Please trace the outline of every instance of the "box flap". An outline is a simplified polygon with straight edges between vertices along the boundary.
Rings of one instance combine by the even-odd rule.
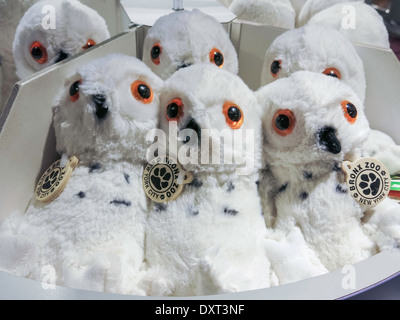
[[[174,0],[121,0],[122,6],[126,12],[132,23],[149,26],[152,26],[159,17],[173,12]],[[236,16],[216,0],[183,0],[183,8],[186,10],[192,10],[196,8],[207,14],[212,16],[217,19],[221,23],[226,23],[234,20]]]

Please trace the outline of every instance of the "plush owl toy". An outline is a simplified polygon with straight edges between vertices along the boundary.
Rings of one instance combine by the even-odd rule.
[[[295,26],[296,13],[290,0],[250,0],[252,1],[244,0],[234,0],[229,7],[229,10],[233,12],[239,19],[258,23],[275,27],[279,27],[287,29],[293,29]]]
[[[183,10],[174,12],[158,19],[149,31],[144,41],[143,60],[155,73],[163,79],[169,78],[173,73],[182,68],[199,63],[210,63],[230,72],[236,74],[238,73],[238,59],[237,54],[226,31],[220,23],[214,18],[196,9],[192,11]]]
[[[169,155],[176,155],[184,170],[193,176],[191,183],[187,185],[180,196],[173,201],[153,204],[149,215],[146,236],[146,260],[151,269],[161,270],[159,274],[154,273],[153,278],[149,279],[151,295],[165,295],[178,296],[205,295],[256,289],[270,286],[270,266],[262,245],[266,230],[257,189],[258,175],[256,165],[261,159],[261,139],[260,124],[254,94],[236,75],[207,64],[197,64],[178,71],[166,81],[164,92],[161,99],[161,127],[169,139]],[[156,172],[158,179],[167,182],[171,175],[166,170]],[[176,143],[176,150],[171,146]],[[188,153],[192,156],[189,160]]]
[[[358,203],[353,199],[345,182],[341,164],[344,160],[352,160],[359,154],[358,150],[369,134],[369,125],[363,110],[362,102],[350,87],[335,79],[316,73],[301,71],[295,73],[288,78],[281,79],[258,90],[257,96],[263,112],[262,119],[264,139],[264,164],[267,168],[260,182],[260,195],[274,202],[276,212],[267,220],[275,229],[288,231],[297,226],[301,229],[307,244],[316,254],[322,264],[330,271],[359,261],[369,257],[376,252],[375,244],[365,232],[361,222],[363,211]]]
[[[91,62],[79,69],[76,75],[68,80],[55,105],[54,125],[58,150],[63,156],[59,167],[54,168],[46,178],[40,179],[36,194],[39,199],[63,183],[59,168],[76,166],[62,193],[52,201],[44,203],[34,200],[24,215],[9,218],[1,225],[0,267],[17,275],[41,281],[43,268],[50,266],[57,277],[56,284],[63,286],[90,290],[132,294],[146,294],[137,285],[144,257],[145,222],[147,215],[147,199],[142,187],[141,180],[147,153],[146,136],[148,131],[157,127],[159,104],[158,94],[164,83],[143,63],[135,58],[118,54],[114,54]],[[12,252],[20,252],[17,256]]]
[[[3,30],[0,34],[0,114],[4,107],[15,83],[19,80],[15,72],[15,66],[12,51],[12,47],[16,29],[19,22],[23,15],[33,3],[38,0],[20,0],[16,1],[0,0],[0,30]]]
[[[371,6],[361,1],[355,2],[348,2],[336,4],[325,9],[317,13],[310,18],[307,24],[322,26],[330,26],[344,34],[348,39],[354,43],[390,49],[389,35],[382,16]]]
[[[76,0],[43,0],[35,4],[29,8],[22,18],[17,28],[13,45],[13,55],[16,67],[16,73],[20,79],[24,78],[55,63],[59,62],[103,41],[110,37],[107,26],[103,18],[94,10],[82,4]]]
[[[349,0],[306,0],[298,14],[297,19],[296,26],[299,27],[304,26],[314,15],[323,10],[334,5],[349,2]],[[354,2],[364,2],[364,0],[354,0]]]
[[[355,91],[362,102],[365,100],[366,92],[366,78],[363,63],[351,42],[340,32],[329,27],[315,26],[305,26],[293,30],[289,30],[276,38],[266,52],[261,73],[261,86],[265,85],[281,78],[287,77],[297,71],[310,71],[323,74],[339,79],[350,87]]]
[[[363,63],[352,43],[342,33],[327,26],[317,25],[306,25],[306,26],[292,30],[286,32],[276,38],[266,52],[261,73],[261,86],[281,78],[287,77],[297,71],[310,71],[324,74],[338,79],[349,86],[355,91],[363,103],[365,100],[367,83]],[[375,130],[371,130],[369,138],[365,142],[363,155],[376,158],[384,163],[390,170],[391,174],[394,174],[400,170],[400,163],[399,159],[400,151],[400,147],[394,143],[393,139],[382,132]]]

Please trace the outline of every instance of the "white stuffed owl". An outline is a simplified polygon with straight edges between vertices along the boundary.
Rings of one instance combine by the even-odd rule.
[[[76,0],[44,0],[34,4],[33,6],[29,8],[22,18],[17,28],[13,45],[13,55],[16,67],[16,73],[20,79],[24,78],[55,63],[59,62],[103,41],[110,37],[107,26],[103,18],[94,10],[82,4]]]
[[[366,96],[366,78],[363,63],[353,45],[342,33],[327,26],[317,25],[307,25],[303,27],[288,31],[277,37],[266,52],[261,73],[261,86],[281,78],[287,77],[297,71],[310,71],[324,74],[338,79],[349,86],[355,91],[363,103]],[[376,130],[371,130],[369,138],[365,142],[363,153],[366,156],[374,157],[383,162],[389,169],[392,175],[400,170],[400,148],[388,135]],[[383,140],[387,142],[383,144]]]
[[[358,156],[360,147],[369,135],[370,128],[364,113],[362,103],[352,89],[341,82],[321,74],[302,71],[295,73],[288,78],[281,79],[260,89],[257,93],[258,100],[261,105],[264,140],[264,158],[266,169],[260,183],[260,197],[267,197],[274,202],[276,211],[266,220],[277,229],[289,231],[296,227],[300,228],[307,244],[316,254],[322,264],[330,271],[363,260],[375,253],[375,244],[364,231],[362,224],[363,211],[350,194],[341,169],[341,163],[345,160],[352,160]]]
[[[266,25],[288,29],[293,29],[295,26],[296,13],[290,0],[250,0],[252,1],[244,0],[234,0],[229,7],[229,10],[233,12],[239,19],[258,23]]]
[[[330,26],[344,34],[351,42],[359,44],[385,48],[390,49],[389,35],[382,16],[371,6],[361,1],[355,2],[346,2],[333,5],[317,13],[311,17],[307,24],[321,26]]]
[[[350,0],[306,0],[298,14],[296,26],[299,27],[304,26],[314,15],[323,10],[331,6],[338,4],[342,4],[349,1]],[[354,2],[358,1],[359,2],[364,2],[364,0],[354,0]]]
[[[149,31],[144,41],[143,60],[155,73],[163,79],[166,79],[179,69],[193,64],[202,63],[211,63],[223,69],[236,74],[238,73],[238,59],[237,54],[228,34],[221,24],[214,18],[195,9],[191,11],[184,10],[171,13],[158,19]]]
[[[146,132],[157,127],[159,107],[158,94],[162,87],[162,81],[142,62],[135,58],[118,54],[114,54],[91,62],[78,70],[77,74],[69,79],[55,104],[54,125],[58,150],[63,156],[63,160],[74,156],[78,158],[79,164],[73,172],[63,192],[53,202],[43,204],[34,200],[23,216],[12,216],[1,225],[0,267],[10,272],[40,281],[44,267],[51,266],[57,276],[56,284],[69,287],[118,293],[145,294],[137,285],[144,257],[145,222],[147,215],[147,198],[143,191],[141,180],[147,153]],[[47,190],[55,186],[52,181],[55,175],[49,175],[40,189]],[[21,254],[15,258],[9,247]]]
[[[352,43],[343,35],[339,32],[329,27],[315,26],[306,26],[292,30],[289,30],[276,38],[266,52],[261,73],[261,84],[262,86],[278,79],[286,77],[297,71],[311,71],[337,78],[352,88],[363,102],[366,95],[366,78],[363,63]]]
[[[172,141],[177,141],[177,148],[183,168],[194,175],[193,181],[185,187],[180,197],[173,201],[162,203],[152,203],[147,224],[146,241],[146,260],[151,270],[160,270],[159,274],[153,274],[153,278],[148,279],[150,283],[150,294],[179,296],[202,295],[241,291],[268,287],[270,283],[270,266],[262,245],[266,230],[257,189],[258,175],[256,165],[260,163],[261,150],[260,121],[258,116],[254,94],[236,75],[207,64],[198,64],[178,71],[166,81],[161,101],[160,124]],[[182,154],[186,154],[183,148],[190,146],[194,159],[190,162],[183,164]],[[173,131],[173,126],[177,126],[177,132]],[[244,171],[237,170],[246,167]]]
[[[16,29],[19,22],[25,12],[36,0],[17,0],[13,1],[7,0],[0,0],[0,30],[2,31],[0,34],[0,114],[4,107],[15,83],[19,80],[15,72],[15,66],[12,51],[12,47]]]

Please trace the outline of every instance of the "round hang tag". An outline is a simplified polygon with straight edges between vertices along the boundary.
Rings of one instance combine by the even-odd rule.
[[[145,168],[142,179],[144,191],[149,198],[155,202],[159,203],[163,203],[175,200],[180,196],[183,191],[185,185],[191,183],[195,177],[189,172],[185,172],[179,163],[170,159],[168,156],[164,158],[157,158],[150,162]]]
[[[376,159],[370,158],[361,158],[353,162],[344,161],[342,166],[347,175],[346,181],[351,195],[361,205],[368,208],[373,208],[385,199],[389,195],[391,182],[391,178],[388,170],[385,165]]]
[[[60,166],[61,159],[52,164],[41,177],[38,183],[35,191],[36,199],[41,202],[48,203],[52,201],[58,197],[64,190],[73,171],[78,164],[79,160],[75,157],[71,157],[68,161],[65,167]]]

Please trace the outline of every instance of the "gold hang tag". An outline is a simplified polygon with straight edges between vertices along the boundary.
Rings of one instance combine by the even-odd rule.
[[[168,157],[158,158],[151,161],[145,168],[142,179],[143,189],[148,197],[155,202],[159,203],[163,203],[175,200],[182,194],[185,184],[190,184],[194,179],[193,173],[185,172],[180,164],[176,161],[174,161]]]
[[[54,200],[62,193],[66,186],[73,171],[78,165],[79,161],[74,155],[68,161],[65,167],[60,167],[61,159],[52,164],[42,176],[39,181],[35,191],[36,199],[41,202],[48,203]]]
[[[373,158],[361,158],[353,162],[344,161],[342,167],[346,174],[346,182],[349,188],[350,193],[357,202],[365,208],[369,209],[374,207],[384,200],[389,195],[391,183],[391,179],[389,171],[383,163]]]

